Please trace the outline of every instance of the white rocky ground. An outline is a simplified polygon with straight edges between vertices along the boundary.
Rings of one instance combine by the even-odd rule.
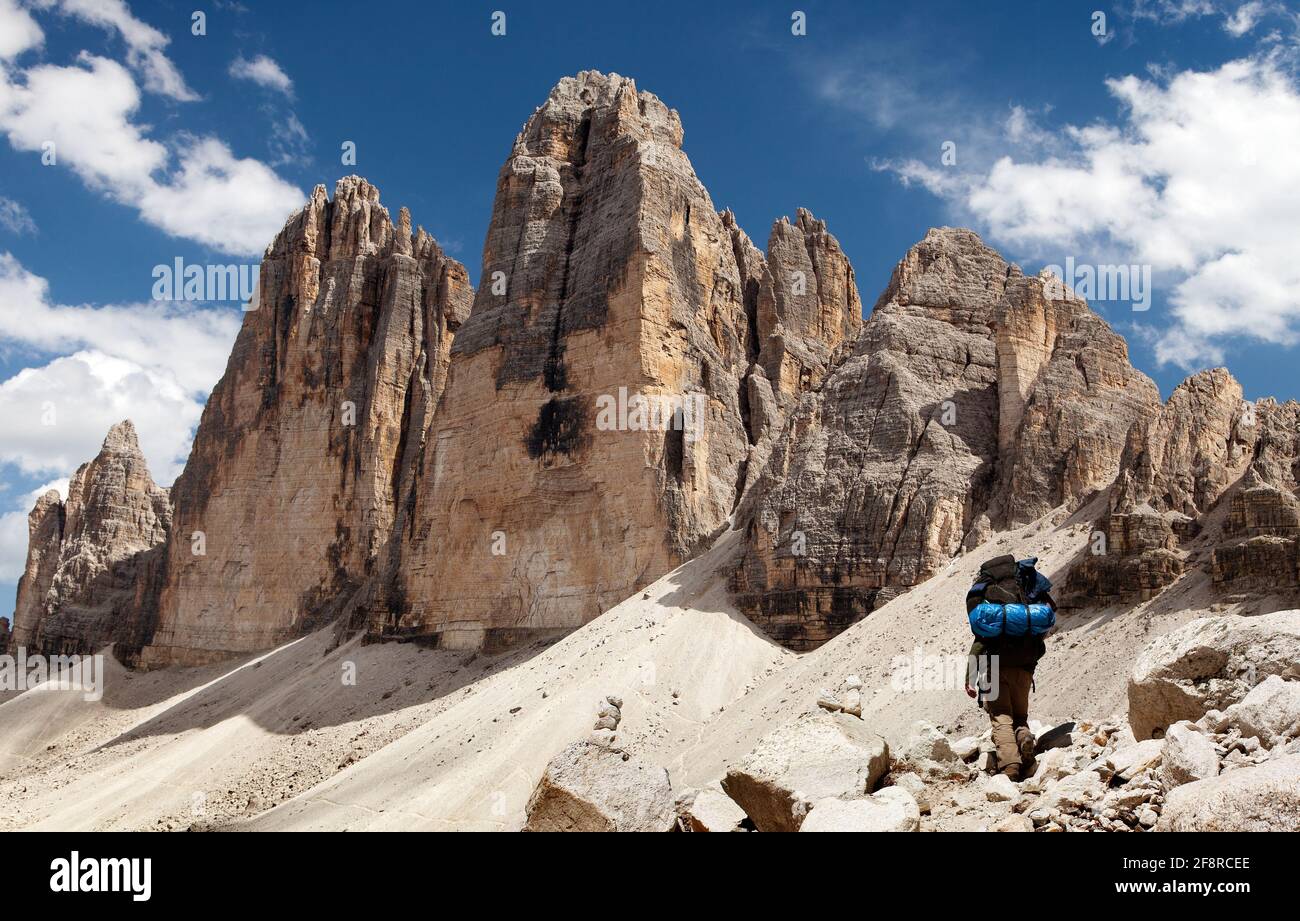
[[[959,688],[912,690],[894,687],[896,655],[965,655],[969,640],[962,601],[980,561],[1003,551],[1038,556],[1050,576],[1087,547],[1089,509],[1000,535],[811,653],[799,656],[772,644],[731,607],[722,573],[736,549],[735,535],[560,641],[493,657],[396,644],[332,646],[328,629],[241,663],[135,674],[111,665],[104,700],[89,704],[73,693],[27,693],[0,703],[0,829],[520,829],[531,806],[537,827],[653,827],[663,823],[663,797],[671,794],[695,830],[733,828],[745,817],[718,787],[772,731],[795,721],[858,720],[817,706],[826,689],[847,704],[858,690],[865,734],[889,744],[890,771],[848,770],[850,789],[835,790],[816,763],[792,765],[822,786],[811,803],[803,790],[788,790],[798,820],[824,810],[807,830],[849,828],[992,829],[1145,828],[1165,812],[1159,827],[1265,827],[1300,800],[1300,759],[1289,715],[1299,685],[1281,665],[1290,646],[1261,665],[1251,703],[1169,731],[1169,739],[1138,743],[1127,724],[1129,678],[1143,648],[1196,618],[1232,612],[1263,613],[1281,604],[1263,597],[1230,607],[1215,603],[1205,575],[1196,570],[1148,605],[1063,615],[1039,671],[1030,710],[1044,729],[1072,720],[1075,730],[1052,736],[1065,746],[1042,755],[1040,775],[1013,790],[970,767],[987,720]],[[1179,694],[1176,667],[1158,671],[1165,697]],[[1251,686],[1225,678],[1214,686],[1244,694]],[[344,683],[346,663],[355,664],[356,684]],[[922,721],[936,727],[911,744]]]

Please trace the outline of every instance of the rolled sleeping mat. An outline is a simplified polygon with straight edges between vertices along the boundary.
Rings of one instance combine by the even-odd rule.
[[[1049,604],[999,604],[983,602],[970,611],[968,616],[971,629],[976,636],[983,638],[1003,636],[1021,637],[1026,635],[1039,636],[1048,632],[1055,625],[1055,613]]]

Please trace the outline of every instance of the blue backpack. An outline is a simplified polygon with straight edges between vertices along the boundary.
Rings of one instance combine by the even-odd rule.
[[[979,638],[1042,636],[1055,625],[1055,604],[1050,595],[1052,582],[1036,570],[1037,558],[1031,558],[1017,561],[1012,555],[1005,555],[984,563],[967,597],[968,620],[972,631]]]

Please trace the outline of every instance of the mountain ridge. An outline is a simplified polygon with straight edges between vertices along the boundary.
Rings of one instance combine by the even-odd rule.
[[[194,665],[271,648],[333,620],[347,634],[491,652],[566,634],[707,549],[733,523],[746,533],[729,585],[742,611],[776,640],[802,652],[815,648],[1001,530],[1110,496],[1096,527],[1105,545],[1081,556],[1062,581],[1070,604],[1150,599],[1199,565],[1225,593],[1253,578],[1283,592],[1300,586],[1299,404],[1245,400],[1226,371],[1194,374],[1166,401],[1129,361],[1124,340],[1067,288],[1025,275],[965,228],[934,228],[904,255],[866,319],[850,261],[825,225],[804,208],[774,222],[763,253],[725,210],[717,212],[684,153],[678,114],[624,76],[587,71],[559,82],[522,128],[500,173],[477,292],[464,269],[401,209],[396,223],[366,179],[342,177],[330,199],[321,185],[267,248],[257,297],[206,408],[186,467],[160,505],[142,479],[102,500],[41,498],[29,521],[32,538],[10,642],[48,651],[93,651],[107,640],[130,666]],[[597,402],[623,390],[645,400],[698,398],[689,433],[684,411],[663,428],[603,431],[594,424]],[[117,529],[119,508],[158,506],[143,535],[92,547],[63,530],[92,511]],[[79,561],[89,551],[121,570],[111,605],[81,605],[93,575]],[[87,496],[113,466],[104,452],[88,469]]]

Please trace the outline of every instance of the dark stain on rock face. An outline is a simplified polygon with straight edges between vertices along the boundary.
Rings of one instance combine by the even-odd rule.
[[[538,417],[525,441],[530,458],[537,459],[549,454],[563,454],[572,456],[579,449],[585,434],[583,420],[582,402],[578,397],[566,398],[553,397],[539,409]]]
[[[564,362],[564,341],[560,338],[559,326],[557,322],[552,339],[551,351],[547,358],[543,368],[543,377],[545,385],[550,392],[557,392],[567,389],[567,369]]]
[[[684,463],[685,453],[683,420],[680,408],[665,433],[664,450],[665,467],[670,476],[680,485],[684,479]]]

